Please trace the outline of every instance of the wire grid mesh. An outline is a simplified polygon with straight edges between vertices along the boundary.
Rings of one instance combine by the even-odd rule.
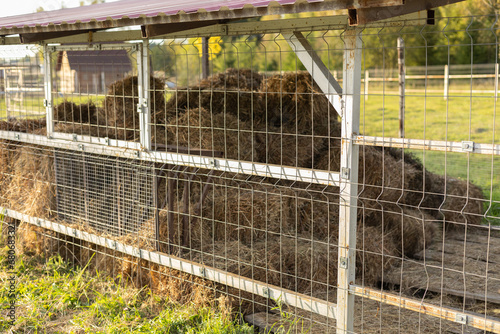
[[[63,150],[43,148],[5,141],[3,154],[13,162],[4,166],[4,206],[35,216],[56,220],[146,250],[156,251],[332,303],[337,301],[339,214],[339,186],[303,182],[299,176],[308,171],[341,172],[341,139],[341,126],[346,126],[328,100],[333,92],[322,93],[293,51],[296,47],[277,33],[208,38],[210,76],[203,78],[202,39],[192,38],[153,41],[150,47],[152,74],[161,84],[151,86],[151,128],[154,151],[212,158],[212,168],[154,160],[147,164],[134,159]],[[441,18],[433,25],[378,26],[362,28],[364,83],[370,90],[361,90],[361,128],[357,208],[356,285],[435,306],[440,310],[446,307],[483,319],[494,317],[500,300],[495,258],[500,242],[497,225],[499,204],[496,148],[489,155],[470,152],[463,143],[497,145],[496,127],[497,77],[494,66],[476,64],[480,62],[499,63],[496,18],[491,17]],[[83,264],[95,253],[92,264],[110,274],[126,276],[132,283],[171,293],[181,287],[185,294],[175,296],[182,301],[197,295],[223,293],[235,298],[234,305],[246,315],[261,313],[270,322],[277,300],[208,281],[63,234],[48,234],[46,250],[64,249],[66,256]],[[355,297],[354,332],[442,333],[469,332],[470,328],[462,323],[441,319],[405,309],[401,298],[395,307],[378,300]],[[345,31],[332,28],[303,34],[341,85]],[[397,149],[398,115],[401,96],[397,90],[397,37],[404,38],[408,80],[405,94],[405,137],[428,142],[423,147],[407,142]],[[235,173],[217,168],[217,162],[230,160],[270,168],[288,166],[298,169],[296,180],[287,180],[251,172]],[[336,320],[285,305],[285,310],[301,318],[293,332],[331,333],[336,331]],[[132,126],[116,124],[112,131],[119,140],[136,140],[139,129],[134,105],[114,104]],[[87,105],[89,96],[105,102],[102,108],[109,108],[103,87],[70,93]],[[58,199],[27,206],[29,195],[42,190]],[[66,132],[72,135],[82,122],[65,118]],[[463,153],[447,152],[453,141],[459,143]],[[392,142],[382,148],[373,138],[390,138]],[[443,77],[433,78],[433,68],[443,69]],[[485,72],[493,77],[474,78],[472,74]]]

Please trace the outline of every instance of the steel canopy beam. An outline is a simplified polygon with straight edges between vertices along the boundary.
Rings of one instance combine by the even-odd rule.
[[[463,1],[464,0],[406,0],[404,5],[391,6],[380,8],[366,8],[356,9],[357,17],[355,20],[357,25],[361,25],[380,20],[387,19],[403,15],[431,9],[438,7]]]
[[[314,50],[302,33],[298,32],[291,33],[284,33],[283,35],[286,40],[299,59],[311,75],[313,79],[328,99],[328,100],[340,116],[342,116],[342,89],[339,84],[330,72],[329,70]]]
[[[90,30],[82,30],[84,31],[78,30],[79,31],[73,31],[50,32],[42,33],[32,33],[22,34],[19,36],[21,44],[28,44],[43,41],[49,39],[54,39],[58,38],[71,36],[83,34],[88,34]]]
[[[151,38],[157,36],[188,30],[205,27],[217,24],[222,24],[226,21],[218,20],[211,20],[209,21],[201,21],[195,22],[177,23],[165,24],[149,25],[141,26],[142,38]]]

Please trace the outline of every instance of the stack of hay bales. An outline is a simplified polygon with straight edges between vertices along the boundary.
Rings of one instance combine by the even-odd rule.
[[[184,168],[178,172],[178,181],[172,192],[173,212],[169,214],[165,201],[159,200],[160,241],[163,246],[174,245],[181,256],[255,279],[306,293],[336,284],[339,224],[339,212],[343,209],[338,188],[300,183],[287,183],[274,179],[218,172],[210,174],[208,170]],[[341,127],[335,111],[307,73],[294,73],[263,78],[260,74],[247,70],[230,70],[203,80],[199,85],[180,90],[168,101],[164,102],[162,82],[151,78],[154,133],[156,143],[222,152],[225,158],[338,172],[340,168],[340,147]],[[472,184],[435,175],[425,170],[417,160],[399,150],[368,147],[360,147],[359,200],[357,239],[358,276],[367,284],[376,284],[384,272],[396,263],[395,259],[402,256],[411,257],[429,245],[440,228],[435,221],[454,227],[453,222],[479,224],[482,212],[481,191]],[[15,175],[6,182],[6,198],[9,206],[40,217],[47,217],[54,208],[54,175],[51,155],[34,146],[24,150],[17,150],[9,165],[0,167]],[[137,102],[137,78],[131,77],[113,84],[102,108],[89,105],[85,108],[68,102],[56,107],[57,119],[86,123],[91,134],[129,140],[137,140],[139,126],[135,111]],[[154,250],[152,229],[154,221],[150,220],[145,224],[140,246]],[[133,270],[144,267],[131,261],[117,261],[113,272],[125,272],[134,280]],[[163,176],[159,185],[160,197],[166,198],[168,183]],[[56,126],[59,131],[72,133],[74,125],[61,123]],[[154,273],[149,272],[144,284],[159,284]],[[201,200],[201,190],[208,182],[209,176],[211,186],[205,199]],[[185,187],[192,174],[196,181]],[[88,118],[83,119],[81,110],[88,111]],[[191,252],[182,247],[186,239]],[[42,200],[38,197],[41,191],[47,195]],[[129,241],[133,244],[137,241],[132,234]],[[188,220],[188,230],[184,229],[186,216]],[[172,251],[172,247],[162,247],[164,251]],[[35,162],[33,156],[43,157]]]
[[[291,73],[262,79],[259,90],[253,92],[252,96],[260,96],[261,104],[248,100],[247,106],[252,105],[252,117],[246,117],[248,112],[238,112],[238,106],[219,106],[220,99],[214,100],[210,82],[229,82],[221,79],[222,74],[206,79],[198,86],[191,87],[167,102],[167,106],[176,109],[167,111],[168,115],[179,115],[170,121],[166,142],[176,145],[224,151],[226,158],[326,170],[336,172],[340,171],[340,147],[341,127],[335,111],[307,73]],[[213,254],[213,265],[224,267],[227,263],[218,263],[217,259],[224,259],[230,249],[246,249],[245,254],[239,254],[239,268],[233,272],[250,272],[255,261],[263,261],[261,268],[289,270],[283,258],[260,254],[293,254],[293,259],[307,263],[306,249],[313,250],[315,243],[336,245],[340,204],[338,197],[328,206],[321,205],[325,194],[338,193],[339,189],[334,187],[323,189],[323,195],[297,194],[303,189],[317,190],[321,187],[298,183],[286,191],[273,186],[278,180],[265,179],[259,186],[267,189],[258,191],[252,186],[256,183],[241,182],[238,186],[228,186],[222,179],[205,201],[203,214],[191,212],[186,214],[201,216],[187,232],[179,225],[175,225],[177,239],[170,242],[180,244],[182,233],[189,233],[192,247],[203,252],[203,259],[208,259],[206,252]],[[359,267],[366,283],[375,284],[384,271],[394,264],[394,259],[401,256],[412,257],[430,244],[440,229],[438,222],[447,222],[459,218],[480,217],[482,213],[481,191],[471,183],[447,181],[448,186],[456,185],[446,198],[430,194],[429,186],[424,188],[424,179],[438,193],[443,193],[444,188],[437,191],[440,183],[427,180],[441,178],[427,171],[418,161],[399,150],[365,146],[360,149],[358,236],[358,260],[364,263]],[[215,140],[218,128],[229,132],[238,125],[240,130],[250,128],[244,146],[236,132],[231,136]],[[329,252],[332,257],[319,261],[332,270],[328,277],[336,279],[337,250]],[[310,282],[311,267],[302,270],[290,264],[296,276]],[[232,126],[221,126],[213,121],[219,114],[231,119]],[[296,244],[284,252],[270,249],[276,245]],[[178,194],[175,214],[182,215],[182,200]],[[459,199],[465,213],[457,215],[455,211]],[[301,242],[289,242],[284,239],[292,235]],[[481,219],[468,219],[468,224],[479,224]],[[273,282],[283,284],[283,275]],[[200,125],[200,117],[206,117],[205,125]],[[307,246],[297,247],[304,239]],[[166,226],[166,214],[160,224]],[[197,109],[184,109],[188,105]],[[176,216],[175,222],[183,221]],[[455,199],[452,205],[446,202]]]

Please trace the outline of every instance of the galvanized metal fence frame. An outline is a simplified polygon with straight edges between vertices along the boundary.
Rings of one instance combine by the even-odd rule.
[[[145,250],[39,218],[25,215],[9,208],[1,208],[5,215],[38,226],[115,250],[129,255],[268,298],[279,299],[289,305],[337,320],[337,333],[352,333],[354,321],[354,297],[358,296],[486,330],[500,333],[500,321],[432,305],[413,299],[387,293],[354,284],[356,263],[356,243],[359,145],[412,148],[440,151],[500,155],[500,145],[464,142],[437,141],[365,136],[359,135],[360,117],[362,50],[362,28],[344,28],[343,88],[336,80],[301,34],[291,27],[282,32],[282,26],[268,28],[270,32],[279,30],[342,118],[341,170],[337,172],[318,171],[309,169],[279,166],[219,158],[204,157],[178,153],[151,151],[151,143],[149,83],[148,39],[138,44],[139,102],[136,110],[140,115],[140,143],[85,136],[58,137],[54,136],[50,52],[60,48],[44,43],[45,78],[44,83],[47,126],[47,137],[11,131],[0,131],[0,138],[49,147],[61,148],[103,155],[118,155],[122,157],[215,170],[336,186],[340,187],[340,205],[337,304],[332,303],[196,263],[170,255]],[[247,30],[258,29],[258,25],[245,23]],[[319,17],[315,22],[321,27],[322,21]],[[234,29],[233,35],[245,30]],[[335,22],[346,22],[344,17]],[[109,38],[113,40],[116,33],[112,33]],[[199,30],[190,34],[201,35]],[[226,34],[232,30],[225,27]]]

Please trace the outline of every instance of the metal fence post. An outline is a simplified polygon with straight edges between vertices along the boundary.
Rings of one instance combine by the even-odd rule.
[[[139,105],[137,106],[139,114],[140,140],[141,146],[146,150],[151,150],[151,129],[150,125],[151,121],[150,112],[151,108],[150,93],[149,95],[150,87],[149,56],[149,43],[147,39],[145,39],[138,49],[137,63],[138,67],[138,85]]]
[[[404,119],[405,113],[405,75],[406,77],[405,68],[405,62],[404,41],[400,36],[397,41],[398,55],[399,79],[399,93],[400,97],[399,120],[399,137],[404,139],[405,135]]]
[[[368,100],[369,92],[369,80],[370,82],[369,74],[369,70],[365,70],[364,83],[364,100],[366,101]]]
[[[444,70],[444,98],[446,101],[448,97],[449,83],[449,66],[447,65],[445,65]]]
[[[495,91],[495,99],[496,101],[498,97],[499,81],[499,63],[496,63],[495,66],[495,85],[494,83]]]
[[[354,295],[349,292],[350,285],[354,284],[355,274],[356,229],[357,221],[357,205],[359,149],[353,142],[353,137],[359,133],[360,107],[362,42],[360,29],[350,29],[345,31],[344,38],[345,47],[344,54],[343,97],[342,138],[341,163],[339,232],[338,267],[337,314],[337,333],[352,333],[354,318]]]
[[[45,44],[43,45],[44,61],[44,90],[45,94],[44,105],[46,109],[46,121],[47,137],[51,137],[54,131],[53,117],[52,98],[52,78],[51,74],[52,70],[51,65],[51,59],[50,55],[51,55],[50,47]]]

